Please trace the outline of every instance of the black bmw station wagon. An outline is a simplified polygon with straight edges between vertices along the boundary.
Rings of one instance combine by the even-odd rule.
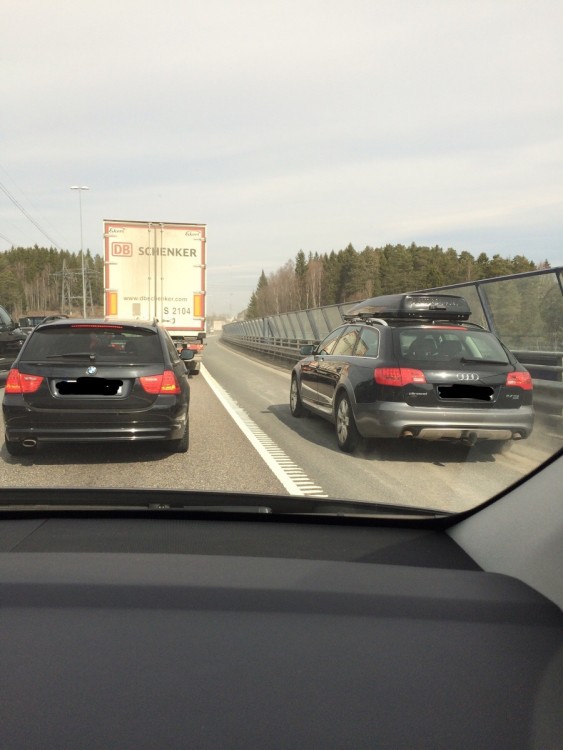
[[[346,323],[336,328],[320,344],[301,347],[305,357],[293,368],[290,393],[290,410],[296,418],[310,411],[335,423],[338,445],[344,451],[353,451],[361,438],[406,438],[459,441],[472,445],[479,441],[492,450],[498,450],[512,441],[527,438],[533,427],[532,377],[494,334],[469,321],[471,312],[465,298],[453,295],[415,293],[371,298],[350,309]]]
[[[6,430],[5,443],[8,453],[14,456],[30,454],[43,442],[158,441],[171,452],[186,452],[189,444],[189,424],[188,415],[190,390],[185,362],[193,358],[193,352],[188,350],[179,355],[168,333],[155,322],[103,320],[80,320],[64,319],[39,325],[32,331],[8,374],[2,406]]]

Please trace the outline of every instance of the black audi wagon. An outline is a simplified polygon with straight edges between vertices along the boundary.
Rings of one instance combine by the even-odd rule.
[[[461,441],[471,445],[479,441],[496,451],[511,441],[528,438],[533,428],[532,377],[493,333],[468,321],[471,313],[465,298],[451,295],[415,293],[377,297],[364,301],[351,309],[344,324],[336,328],[321,343],[302,347],[301,352],[305,357],[293,368],[290,391],[290,410],[296,418],[309,411],[335,423],[338,446],[344,451],[353,451],[361,438],[407,438],[411,439]]]

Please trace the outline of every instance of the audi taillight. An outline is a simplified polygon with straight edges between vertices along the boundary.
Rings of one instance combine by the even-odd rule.
[[[160,374],[156,375],[142,376],[139,378],[141,385],[146,392],[153,395],[166,394],[172,395],[179,394],[181,390],[175,375],[173,371],[167,370]]]
[[[8,375],[5,386],[5,393],[17,394],[37,392],[44,378],[41,376],[33,375],[25,373],[21,373],[16,369],[11,369]]]
[[[375,368],[374,373],[375,382],[381,385],[401,387],[411,384],[422,384],[427,382],[424,374],[421,370],[410,368],[390,367],[388,368]]]
[[[529,372],[515,371],[507,374],[505,385],[509,387],[518,387],[524,390],[533,390],[533,382],[531,376]]]

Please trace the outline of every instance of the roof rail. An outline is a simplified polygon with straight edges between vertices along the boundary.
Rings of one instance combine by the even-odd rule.
[[[374,324],[378,324],[388,326],[388,322],[382,318],[374,317],[367,315],[350,315],[344,314],[343,317],[346,322],[357,322]]]

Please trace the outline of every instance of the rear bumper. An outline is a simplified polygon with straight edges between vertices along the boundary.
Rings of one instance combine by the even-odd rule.
[[[374,404],[355,404],[354,414],[360,434],[364,437],[385,437],[394,438],[405,437],[429,440],[465,440],[469,439],[486,440],[507,440],[517,438],[527,438],[532,431],[534,418],[532,406],[522,406],[517,409],[474,409],[462,408],[435,409],[415,407],[395,402],[378,402]]]
[[[50,428],[42,427],[18,428],[5,430],[9,440],[13,442],[22,442],[26,440],[34,440],[38,442],[53,442],[94,443],[171,440],[181,438],[183,434],[185,421],[184,426],[158,427],[132,426],[119,428],[102,426],[88,429],[73,427]]]
[[[105,413],[86,412],[44,411],[38,412],[15,406],[9,407],[4,406],[4,418],[7,438],[14,442],[32,439],[38,442],[113,442],[163,440],[172,440],[181,438],[184,432],[188,416],[188,411],[166,409],[141,412]]]

